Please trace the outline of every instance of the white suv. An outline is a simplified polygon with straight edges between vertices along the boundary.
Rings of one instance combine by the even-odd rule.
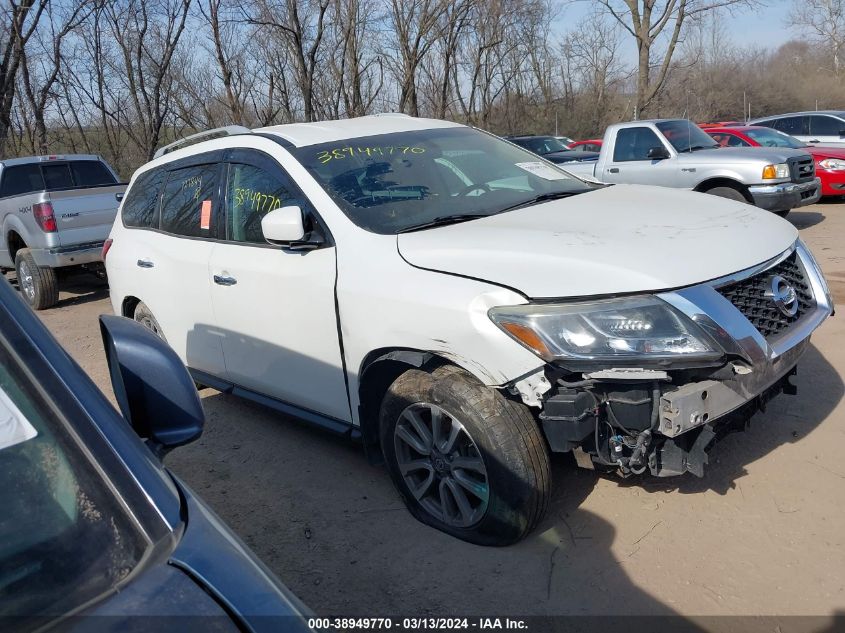
[[[772,394],[793,389],[788,380],[813,331],[833,311],[822,273],[790,223],[743,203],[690,192],[638,186],[589,184],[520,148],[482,131],[443,121],[386,115],[349,120],[248,129],[228,128],[169,146],[135,173],[112,232],[106,263],[115,312],[146,324],[169,342],[200,384],[244,396],[362,442],[371,457],[384,460],[402,497],[416,518],[465,540],[500,545],[521,539],[538,523],[550,499],[550,452],[574,452],[579,465],[631,474],[702,474],[714,433],[737,413],[747,417]]]

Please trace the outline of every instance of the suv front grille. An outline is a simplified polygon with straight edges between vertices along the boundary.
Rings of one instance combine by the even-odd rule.
[[[812,291],[801,266],[797,259],[797,255],[794,251],[789,257],[775,266],[746,279],[718,288],[718,292],[727,299],[767,338],[777,335],[799,320],[815,306],[815,302]],[[795,315],[789,316],[783,313],[775,304],[771,297],[767,297],[765,293],[771,287],[771,278],[778,274],[795,290],[799,306]]]

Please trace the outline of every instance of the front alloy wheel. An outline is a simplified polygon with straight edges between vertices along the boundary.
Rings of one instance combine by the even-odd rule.
[[[383,398],[379,416],[381,448],[393,482],[412,515],[422,522],[466,541],[486,545],[507,545],[522,539],[537,525],[547,508],[550,496],[550,472],[548,451],[536,419],[527,406],[505,396],[501,391],[484,385],[463,369],[450,365],[440,365],[429,370],[410,369],[396,379]]]
[[[453,527],[466,528],[477,524],[483,517],[487,509],[489,494],[486,468],[477,446],[461,423],[439,406],[428,403],[417,403],[409,406],[402,412],[394,428],[394,445],[398,467],[409,490],[424,509],[440,521]]]

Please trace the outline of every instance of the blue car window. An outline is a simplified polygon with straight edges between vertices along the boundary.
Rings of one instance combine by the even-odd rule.
[[[0,510],[0,616],[48,616],[66,613],[109,592],[130,574],[150,543],[111,491],[108,484],[64,423],[61,415],[11,355],[0,348]]]

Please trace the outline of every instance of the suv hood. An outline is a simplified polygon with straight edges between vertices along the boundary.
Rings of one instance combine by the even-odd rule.
[[[398,249],[404,260],[417,267],[469,277],[509,287],[531,298],[581,297],[667,290],[718,278],[766,261],[789,248],[798,238],[797,230],[788,222],[773,214],[742,203],[700,193],[635,185],[615,185],[575,196],[464,223],[397,235]]]
[[[730,147],[698,150],[679,154],[678,157],[681,162],[688,162],[700,165],[707,164],[743,163],[751,161],[758,161],[770,164],[783,163],[789,159],[803,156],[808,157],[809,153],[804,150],[786,148],[756,147]]]

